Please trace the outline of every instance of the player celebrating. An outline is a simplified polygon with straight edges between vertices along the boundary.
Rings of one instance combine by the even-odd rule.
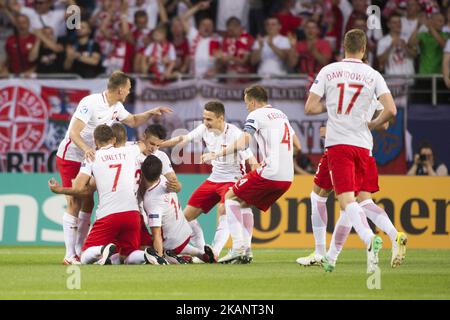
[[[49,187],[54,193],[79,196],[85,193],[91,177],[97,177],[95,182],[99,196],[99,203],[96,213],[96,220],[82,248],[81,264],[111,264],[111,256],[116,253],[116,248],[120,248],[120,254],[127,264],[140,264],[145,262],[157,265],[157,261],[150,250],[143,251],[138,250],[140,245],[140,215],[135,192],[135,175],[138,168],[138,156],[145,148],[144,144],[139,144],[117,148],[113,147],[115,139],[112,129],[106,125],[100,125],[94,131],[95,143],[98,149],[94,162],[84,161],[79,173],[70,188],[60,187],[53,178],[49,183]]]
[[[148,155],[142,164],[141,169],[145,190],[143,202],[144,210],[148,217],[149,226],[152,232],[153,246],[159,256],[165,255],[168,261],[175,264],[182,263],[187,263],[177,254],[184,254],[197,257],[205,262],[214,262],[214,254],[211,248],[206,245],[202,251],[188,244],[189,243],[192,230],[182,212],[176,193],[168,190],[166,186],[167,179],[161,175],[162,171],[162,163],[160,159],[154,155]],[[164,233],[164,240],[161,238]]]
[[[325,142],[328,154],[328,165],[335,192],[341,208],[346,214],[352,225],[367,247],[368,269],[374,270],[378,262],[378,253],[382,246],[382,239],[374,235],[367,222],[364,212],[355,200],[355,193],[360,192],[372,145],[372,136],[369,130],[381,126],[396,114],[396,107],[390,91],[380,73],[365,64],[361,60],[364,56],[366,48],[366,37],[364,31],[353,29],[346,33],[344,40],[345,59],[322,68],[311,87],[309,96],[305,106],[305,114],[311,114],[328,113]],[[374,96],[380,101],[384,108],[379,116],[368,124],[367,121],[370,104]],[[331,271],[334,267],[333,262],[324,257],[323,262],[324,268]],[[326,100],[324,106],[320,100],[325,94]]]
[[[247,159],[251,166],[257,166],[257,161],[249,149],[238,152],[237,157],[223,157],[212,161],[212,172],[205,182],[198,187],[191,196],[184,211],[185,218],[189,221],[194,233],[192,241],[197,248],[203,248],[205,244],[203,232],[199,223],[195,220],[202,212],[207,213],[218,203],[219,222],[216,231],[214,240],[212,245],[215,255],[218,256],[229,238],[229,232],[224,208],[225,194],[245,172],[245,162]],[[203,119],[203,123],[196,128],[187,135],[175,137],[170,140],[164,142],[161,146],[168,147],[172,147],[179,143],[184,144],[190,141],[203,141],[210,152],[218,152],[232,143],[242,134],[241,130],[232,124],[225,122],[225,106],[219,101],[210,101],[204,105]],[[253,215],[250,207],[243,210],[243,216],[248,217]]]
[[[101,93],[86,96],[80,101],[70,123],[65,137],[58,147],[56,163],[64,187],[71,187],[73,179],[77,176],[83,159],[93,161],[95,157],[93,131],[99,124],[111,124],[115,119],[131,127],[137,127],[147,122],[150,117],[172,111],[168,108],[158,107],[137,115],[131,114],[124,108],[123,104],[130,91],[131,83],[127,75],[119,71],[112,73],[108,81],[107,90]],[[93,205],[92,197],[81,197],[66,196],[67,202],[67,207],[63,217],[63,229],[66,252],[63,264],[71,264],[78,263],[78,257],[89,227],[90,217]]]
[[[288,190],[292,182],[294,174],[293,167],[293,141],[295,134],[286,115],[281,111],[272,107],[268,103],[268,96],[266,90],[261,86],[255,85],[245,89],[244,101],[249,112],[244,128],[244,133],[235,141],[219,151],[207,153],[202,156],[202,161],[206,162],[217,159],[244,149],[249,145],[253,135],[256,139],[259,147],[262,151],[263,160],[261,167],[245,175],[235,183],[231,190],[226,193],[225,207],[228,224],[233,242],[232,248],[228,254],[218,261],[222,263],[246,263],[252,260],[247,258],[251,242],[251,230],[253,226],[253,215],[246,220],[241,209],[253,205],[264,212],[281,196]]]

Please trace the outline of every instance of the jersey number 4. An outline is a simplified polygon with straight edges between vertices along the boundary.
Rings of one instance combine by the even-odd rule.
[[[118,181],[121,171],[122,164],[112,164],[114,165],[109,165],[109,169],[110,168],[116,169],[116,174],[114,179],[113,186],[111,191],[114,192],[116,191],[116,189]]]
[[[282,144],[287,144],[288,148],[288,150],[289,152],[291,148],[290,137],[291,139],[290,134],[289,128],[287,123],[285,123],[284,128],[285,126],[284,131],[283,137],[281,143]]]
[[[353,107],[353,106],[361,91],[364,86],[363,85],[355,84],[349,84],[348,86],[351,88],[355,88],[356,90],[351,100],[346,109],[345,114],[348,115]],[[337,84],[337,86],[340,90],[337,114],[342,114],[342,110],[343,100],[345,88],[345,83],[341,83]]]

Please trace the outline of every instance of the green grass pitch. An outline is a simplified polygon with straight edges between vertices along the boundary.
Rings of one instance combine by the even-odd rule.
[[[367,285],[365,250],[344,250],[335,271],[330,274],[317,267],[304,268],[294,263],[297,257],[308,254],[309,250],[279,249],[264,249],[254,250],[254,263],[247,265],[187,265],[153,266],[149,265],[135,266],[81,266],[81,288],[73,291],[67,288],[68,271],[66,266],[61,265],[64,250],[60,247],[0,247],[0,299],[158,299],[179,300],[202,299],[242,299],[246,300],[271,299],[279,300],[302,299],[450,299],[450,250],[408,250],[405,264],[396,270],[389,267],[390,250],[386,249],[380,253],[381,281],[381,289],[368,290]]]

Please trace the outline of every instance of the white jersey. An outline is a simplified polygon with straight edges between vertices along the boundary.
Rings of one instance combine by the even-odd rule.
[[[96,151],[94,162],[90,162],[84,161],[81,166],[80,172],[94,177],[96,182],[97,190],[99,197],[98,207],[96,211],[96,218],[100,219],[111,214],[131,211],[139,211],[137,199],[135,191],[135,177],[138,166],[137,158],[140,153],[140,149],[137,145],[115,148],[111,145]]]
[[[152,154],[155,156],[162,162],[162,175],[166,175],[167,173],[174,172],[171,162],[167,154],[159,150],[157,150]],[[142,164],[145,160],[147,156],[145,154],[141,153],[138,157],[139,166],[143,165]]]
[[[179,203],[178,198],[176,193],[167,191],[166,186],[167,179],[163,176],[161,176],[159,182],[147,190],[144,196],[144,208],[146,215],[147,213],[149,227],[161,227],[163,239],[163,246],[165,250],[172,250],[178,247],[185,242],[192,233],[192,229],[184,216],[183,211]]]
[[[64,139],[61,142],[57,152],[57,156],[64,160],[69,160],[78,162],[82,162],[84,158],[84,152],[74,144],[70,138],[69,134],[75,120],[78,119],[86,124],[80,134],[85,143],[93,149],[95,149],[95,145],[93,135],[94,130],[99,125],[104,124],[111,125],[115,120],[122,121],[127,118],[130,114],[124,107],[122,103],[118,102],[110,107],[108,104],[106,98],[105,93],[100,93],[98,94],[94,94],[84,97],[79,103],[74,114],[73,115]]]
[[[369,129],[367,125],[367,121],[370,108],[374,95],[377,98],[386,93],[390,93],[385,81],[379,72],[357,59],[345,59],[340,62],[333,63],[322,68],[311,87],[310,91],[322,98],[325,94],[326,100],[325,104],[328,114],[325,143],[325,147],[342,144],[347,145],[351,145],[364,148],[371,150],[372,146],[372,137]]]
[[[245,127],[246,132],[254,133],[258,146],[262,153],[263,158],[262,165],[257,171],[263,178],[275,181],[292,181],[294,176],[293,161],[293,142],[292,138],[295,133],[291,126],[287,117],[282,111],[268,105],[250,112],[246,120]]]
[[[207,180],[218,183],[229,182],[235,182],[245,174],[245,160],[249,159],[253,155],[249,148],[245,150],[238,152],[237,155],[230,155],[218,158],[212,161],[212,172]],[[231,144],[242,135],[242,131],[234,125],[232,124],[225,123],[225,131],[218,135],[214,132],[209,130],[203,123],[187,135],[189,141],[199,141],[201,138],[209,151],[217,153]]]

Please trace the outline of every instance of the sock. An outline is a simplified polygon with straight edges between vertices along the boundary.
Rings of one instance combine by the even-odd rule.
[[[145,260],[144,255],[145,255],[144,251],[140,250],[136,250],[134,251],[128,255],[124,262],[126,264],[138,265],[146,263],[145,262]]]
[[[396,237],[398,232],[390,220],[386,212],[381,208],[374,203],[372,199],[369,199],[364,201],[359,204],[368,218],[381,230],[387,234],[391,240],[393,244],[396,244]]]
[[[367,219],[362,208],[358,204],[357,202],[353,202],[348,204],[345,211],[355,230],[359,236],[363,241],[367,247],[371,244],[371,241],[374,235],[368,224]]]
[[[324,256],[326,252],[326,239],[327,217],[327,209],[326,204],[327,198],[318,196],[315,192],[311,192],[310,196],[311,200],[311,208],[312,212],[311,216],[313,232],[315,240],[315,253]]]
[[[253,212],[251,208],[242,208],[241,211],[243,218],[244,234],[243,232],[244,238],[244,245],[246,249],[251,247],[251,243],[254,224],[254,219]]]
[[[214,239],[212,245],[213,250],[216,255],[219,256],[223,248],[228,240],[230,234],[228,226],[227,219],[226,215],[220,215],[219,218],[218,225],[216,230]]]
[[[73,216],[66,212],[64,212],[63,219],[63,230],[66,253],[65,258],[69,258],[75,255],[76,253],[75,247],[77,235],[77,232],[78,218]]]
[[[197,220],[193,219],[195,220],[190,221],[189,223],[193,231],[191,237],[191,243],[196,247],[199,249],[203,250],[205,243],[203,231],[200,224]]]
[[[113,254],[110,258],[112,265],[120,265],[121,263],[120,258],[120,254],[118,253],[114,253],[116,254]]]
[[[100,258],[101,254],[101,250],[103,246],[94,246],[86,249],[81,255],[80,259],[82,264],[91,264],[95,262]]]
[[[82,247],[84,244],[86,238],[89,231],[91,217],[91,213],[80,211],[78,219],[77,232],[76,242],[75,249],[77,255],[80,256]]]
[[[225,207],[228,225],[232,239],[232,248],[235,250],[240,250],[244,248],[244,235],[243,216],[241,211],[241,207],[239,202],[232,200],[225,200]]]
[[[332,263],[336,263],[338,257],[349,234],[352,228],[351,222],[348,218],[347,214],[341,210],[339,219],[336,223],[329,249],[327,255],[328,260]]]
[[[191,256],[196,257],[203,260],[204,249],[201,250],[189,244],[185,246],[185,247],[181,252],[180,254],[190,255]]]

